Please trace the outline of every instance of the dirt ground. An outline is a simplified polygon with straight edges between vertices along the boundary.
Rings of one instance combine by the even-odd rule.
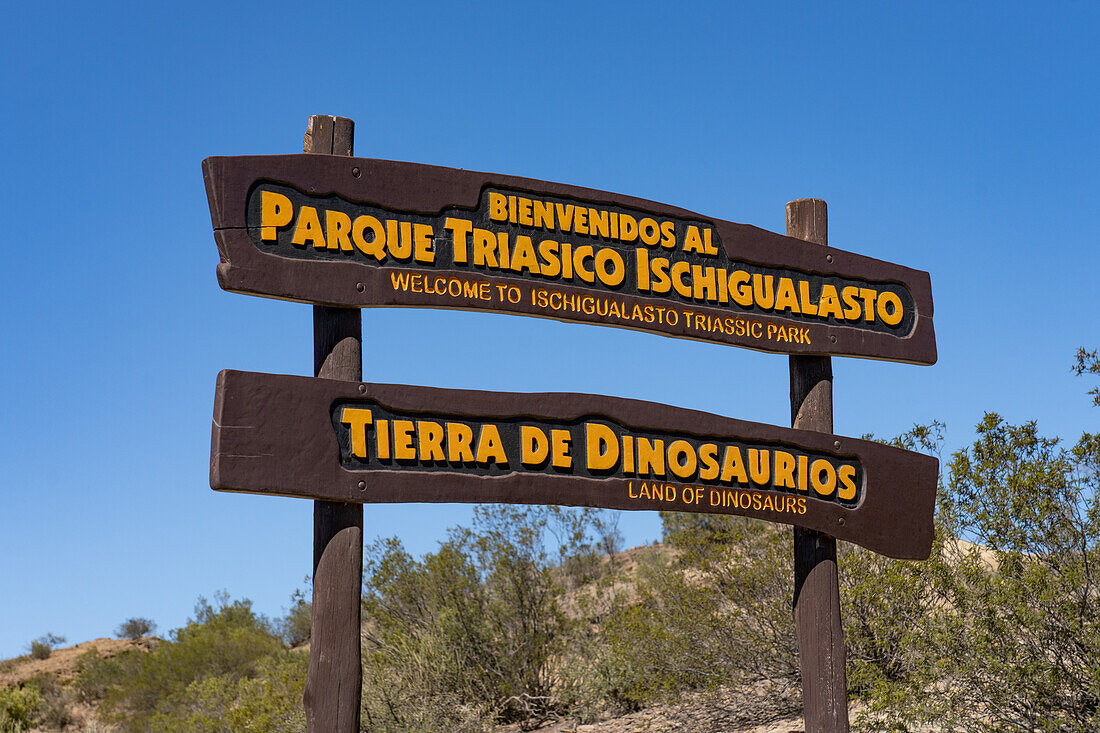
[[[0,686],[13,686],[19,682],[43,673],[56,675],[61,682],[66,682],[75,676],[76,660],[83,654],[94,648],[101,657],[110,657],[132,648],[148,649],[157,642],[153,636],[134,641],[123,639],[102,638],[54,650],[47,659],[34,659],[27,655],[0,663]]]

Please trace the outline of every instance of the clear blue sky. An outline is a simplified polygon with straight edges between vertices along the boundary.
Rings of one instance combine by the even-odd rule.
[[[165,632],[184,623],[197,596],[225,589],[276,616],[311,569],[312,506],[304,500],[214,493],[207,485],[214,376],[223,368],[308,375],[312,366],[310,307],[225,293],[217,287],[215,249],[199,163],[208,155],[297,153],[309,114],[337,114],[355,119],[357,154],[536,177],[639,196],[782,232],[787,200],[820,197],[830,204],[830,241],[838,247],[931,272],[940,360],[934,367],[834,358],[837,433],[894,435],[916,422],[946,421],[948,452],[964,445],[985,410],[1073,439],[1098,421],[1084,393],[1094,385],[1069,373],[1076,347],[1099,347],[1096,273],[1100,266],[1099,16],[1096,3],[632,3],[198,3],[65,4],[4,2],[6,37],[0,48],[2,235],[9,261],[1,270],[0,548],[5,592],[0,608],[0,658],[22,654],[30,640],[51,631],[76,642],[110,634],[127,616],[151,616]],[[787,358],[645,334],[515,317],[420,310],[364,312],[364,374],[373,381],[512,391],[573,391],[636,397],[784,426],[789,420]],[[366,508],[366,537],[398,534],[415,553],[427,551],[470,512],[465,506],[396,505]],[[628,544],[659,537],[657,516],[632,512],[621,519]]]

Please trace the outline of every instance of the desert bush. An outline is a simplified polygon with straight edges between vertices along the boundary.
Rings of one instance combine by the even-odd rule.
[[[22,688],[12,688],[0,687],[0,733],[21,733],[29,729],[37,717],[43,702],[41,694],[34,686],[26,686]]]
[[[51,654],[53,649],[66,641],[65,637],[59,636],[49,633],[30,642],[29,647],[31,657],[35,659],[47,659]]]
[[[1100,436],[1084,434],[1071,449],[1039,433],[1034,422],[1012,426],[997,415],[988,413],[978,427],[974,445],[954,454],[942,513],[952,537],[972,540],[976,545],[957,543],[947,545],[948,561],[956,571],[943,579],[944,594],[955,614],[941,622],[943,631],[958,630],[961,634],[938,633],[928,643],[945,664],[952,686],[944,695],[945,717],[960,730],[1100,730],[1100,594]]]
[[[306,590],[298,589],[291,594],[291,605],[286,615],[278,624],[281,637],[286,644],[293,647],[299,646],[309,641],[311,632],[311,615],[312,611],[311,598],[311,593],[308,586]],[[309,580],[307,576],[307,585]]]
[[[639,577],[637,602],[617,609],[608,620],[604,630],[609,666],[616,671],[620,694],[639,706],[681,692],[770,680],[797,680],[797,655],[790,615],[791,587],[790,530],[745,517],[664,513],[665,540],[679,551],[673,560]]]
[[[116,636],[121,639],[138,640],[152,633],[156,628],[156,624],[150,619],[138,617],[134,617],[122,622],[116,631]]]
[[[88,703],[97,702],[103,698],[114,681],[114,668],[110,665],[104,663],[97,648],[93,646],[78,656],[74,665],[75,676],[72,684],[80,701]]]
[[[305,730],[305,718],[302,701],[309,658],[307,654],[300,652],[283,652],[259,660],[253,676],[246,677],[230,674],[205,677],[192,682],[177,698],[171,710],[155,713],[150,719],[150,729],[155,730],[171,730],[183,733],[204,733],[208,731],[227,731],[231,733],[294,733]]]
[[[44,673],[35,676],[23,682],[26,686],[36,688],[41,696],[41,704],[35,719],[37,726],[52,730],[62,730],[78,721],[75,709],[78,699],[77,691],[70,686],[62,684],[54,674]]]
[[[187,705],[192,698],[188,692],[190,684],[207,678],[222,677],[228,682],[258,676],[262,660],[285,653],[284,646],[265,618],[255,615],[248,600],[231,601],[224,593],[215,597],[216,607],[200,597],[195,609],[195,617],[184,627],[173,632],[170,641],[164,641],[148,652],[132,650],[109,659],[81,657],[81,670],[75,685],[85,698],[100,699],[101,717],[125,730],[141,731],[148,730],[153,719],[187,718]]]
[[[493,721],[518,721],[528,726],[562,711],[561,678],[553,673],[573,624],[561,606],[565,585],[573,580],[559,570],[572,558],[591,552],[596,542],[592,511],[545,507],[477,506],[472,528],[455,528],[438,551],[416,561],[395,538],[377,543],[368,555],[364,576],[364,609],[365,625],[363,724],[368,730],[474,730]],[[587,574],[586,563],[573,564]]]
[[[848,626],[849,643],[857,649],[877,648],[882,656],[849,656],[856,681],[871,704],[864,728],[902,731],[929,722],[944,731],[1091,731],[1100,729],[1100,564],[1100,436],[1085,433],[1070,447],[1055,438],[1041,435],[1035,422],[1012,424],[989,412],[977,426],[973,444],[953,454],[937,511],[937,549],[927,563],[904,563],[878,558],[862,551],[849,553],[842,577],[851,581],[848,597],[865,610],[848,616],[862,617],[872,629]],[[1094,353],[1079,352],[1076,373],[1100,373]]]

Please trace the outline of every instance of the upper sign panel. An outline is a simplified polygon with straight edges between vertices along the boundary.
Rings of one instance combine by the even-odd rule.
[[[501,312],[620,327],[780,353],[844,355],[928,364],[936,362],[930,279],[928,273],[641,199],[530,179],[390,161],[318,155],[211,157],[202,163],[220,257],[218,276],[221,287],[234,292],[345,307],[412,306]]]

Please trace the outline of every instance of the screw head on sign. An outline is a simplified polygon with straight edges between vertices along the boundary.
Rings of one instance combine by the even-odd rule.
[[[838,441],[834,441],[834,446],[836,449],[840,449],[841,445],[841,443],[838,439]]]
[[[364,480],[363,482],[361,479],[358,483],[358,489],[361,491],[365,490],[366,485]]]
[[[361,172],[359,168],[357,167],[353,167],[352,172],[353,177],[358,178],[361,176]]]
[[[367,388],[365,384],[360,384],[358,388],[358,390],[361,394],[365,394],[367,390]]]
[[[366,289],[363,283],[360,282],[356,284],[356,289],[358,292],[362,292]]]
[[[839,517],[838,520],[838,524],[842,526],[845,524],[845,520],[843,517]]]
[[[830,335],[829,338],[831,343],[835,344],[837,342],[837,338],[836,335]]]
[[[826,261],[830,263],[834,262],[833,261],[833,257],[831,254],[826,256]]]

